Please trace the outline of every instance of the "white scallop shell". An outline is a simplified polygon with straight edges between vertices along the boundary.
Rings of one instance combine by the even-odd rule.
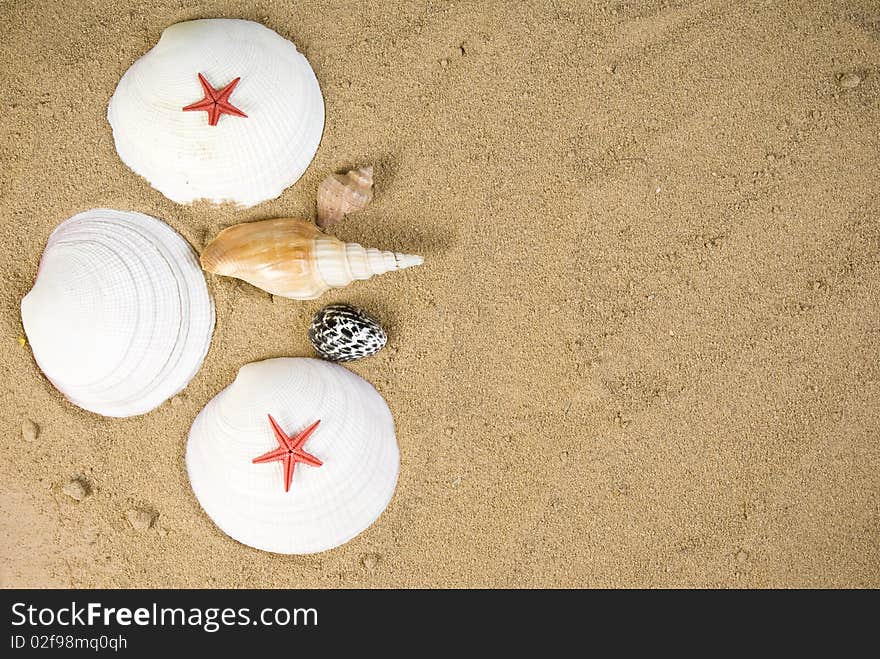
[[[36,362],[51,382],[75,405],[106,416],[123,417],[147,413],[184,388],[197,372],[208,350],[214,325],[214,309],[196,254],[186,241],[163,221],[138,213],[95,208],[64,221],[51,234],[41,260],[34,287],[21,301],[22,323]]]
[[[315,154],[323,132],[324,104],[319,85],[311,66],[295,45],[265,26],[250,21],[234,19],[204,19],[174,24],[165,30],[156,46],[133,64],[122,77],[110,101],[107,113],[120,159],[171,200],[185,204],[204,199],[217,203],[231,202],[248,207],[277,196],[302,176]],[[205,111],[183,112],[182,108],[203,98],[204,93],[197,77],[200,72],[218,90],[238,77],[242,78],[228,101],[245,113],[247,118],[223,115],[216,126],[210,126]]]
[[[242,543],[266,551],[289,554],[303,554],[323,551],[343,544],[370,526],[381,514],[392,498],[399,472],[399,454],[392,415],[382,396],[369,383],[341,366],[309,358],[276,358],[242,366],[235,380],[204,407],[190,429],[185,461],[193,491],[204,510],[223,532]],[[289,492],[284,491],[282,462],[253,464],[252,459],[278,447],[268,419],[270,413],[287,435],[295,435],[319,419],[320,424],[302,448],[323,462],[320,467],[297,463]]]

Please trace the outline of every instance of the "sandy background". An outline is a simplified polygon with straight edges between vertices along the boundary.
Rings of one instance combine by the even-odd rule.
[[[874,0],[779,2],[408,2],[399,4],[338,2],[79,2],[0,1],[4,37],[0,42],[0,228],[3,250],[0,329],[2,451],[0,541],[3,586],[377,587],[400,586],[880,586],[880,9]],[[346,240],[425,255],[424,267],[364,282],[309,303],[275,300],[242,282],[210,276],[219,321],[206,364],[178,401],[137,419],[105,420],[66,403],[41,375],[21,337],[19,301],[31,286],[47,236],[65,218],[96,205],[137,210],[165,219],[199,250],[222,226],[282,215],[312,216],[317,183],[336,168],[367,163],[377,166],[376,200],[367,211],[334,228]],[[402,457],[400,487],[377,524],[342,548],[307,557],[272,556],[240,545],[223,535],[202,512],[189,488],[182,456],[186,434],[196,413],[245,363],[272,356],[311,356],[305,329],[315,310],[335,300],[360,304],[379,316],[391,334],[387,350],[350,367],[380,388],[395,414]],[[174,205],[127,169],[116,156],[105,107],[121,74],[175,21],[220,16],[257,19],[295,42],[311,61],[326,97],[327,123],[321,148],[306,175],[278,199],[249,210]],[[126,521],[125,511],[138,506],[159,514],[153,529],[139,533]],[[60,489],[73,476],[88,480],[93,494],[79,504]],[[43,428],[36,442],[21,438],[26,418]],[[844,89],[837,77],[852,71],[862,78],[857,88]]]

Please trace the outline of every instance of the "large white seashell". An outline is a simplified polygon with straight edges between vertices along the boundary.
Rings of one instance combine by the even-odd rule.
[[[195,253],[185,240],[163,221],[138,213],[95,208],[66,220],[51,234],[41,260],[34,287],[21,301],[22,322],[36,362],[52,383],[75,405],[106,416],[123,417],[147,413],[184,388],[197,372],[208,350],[214,325],[214,307]]]
[[[320,552],[343,544],[370,526],[390,503],[398,478],[399,456],[392,415],[381,395],[366,381],[341,366],[309,358],[276,358],[242,366],[235,380],[204,407],[191,426],[186,453],[186,463],[192,488],[203,509],[224,533],[247,545],[271,552],[297,554]],[[300,463],[295,467],[289,492],[284,490],[282,462],[252,464],[253,459],[278,447],[267,415],[271,415],[286,434],[295,435],[320,419],[320,424],[302,448],[323,463],[318,467]]]
[[[174,24],[165,30],[156,46],[133,64],[122,77],[110,101],[107,113],[120,159],[162,193],[177,203],[191,203],[200,199],[251,206],[276,197],[303,175],[318,148],[324,125],[324,104],[318,82],[309,63],[292,43],[259,23],[235,19],[204,19]],[[200,72],[215,89],[241,78],[228,100],[248,117],[225,115],[212,127],[205,112],[185,112],[181,109],[203,98],[204,92],[197,76]]]

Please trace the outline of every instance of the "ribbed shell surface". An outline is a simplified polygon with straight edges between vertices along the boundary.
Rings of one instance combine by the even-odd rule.
[[[21,302],[22,322],[37,364],[53,384],[75,405],[106,416],[123,417],[147,413],[184,388],[197,372],[208,350],[214,325],[214,307],[194,251],[184,239],[161,220],[138,213],[95,208],[66,220],[52,232],[43,254],[34,287]]]
[[[259,23],[235,19],[201,19],[168,26],[155,47],[134,63],[123,75],[109,103],[107,117],[111,125],[118,154],[128,166],[171,200],[186,205],[202,198],[215,203],[230,202],[247,207],[274,198],[303,175],[318,148],[324,125],[324,104],[319,85],[311,66],[294,44]],[[228,100],[248,117],[223,115],[216,126],[210,126],[205,111],[184,112],[182,108],[203,98],[204,93],[198,79],[199,72],[218,90],[240,76],[241,80]]]
[[[303,358],[278,358],[244,365],[233,382],[206,405],[191,425],[185,461],[193,491],[204,510],[223,532],[242,543],[266,551],[289,554],[304,554],[324,551],[343,544],[369,527],[381,514],[392,498],[398,477],[399,455],[392,415],[382,396],[368,382],[342,367],[319,360]],[[302,448],[323,462],[319,468],[300,463],[295,466],[290,491],[284,491],[282,462],[253,464],[252,459],[278,447],[268,419],[270,413],[286,433],[294,435],[320,419],[320,424]]]

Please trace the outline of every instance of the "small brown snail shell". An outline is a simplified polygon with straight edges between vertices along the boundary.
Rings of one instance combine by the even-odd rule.
[[[369,204],[373,197],[373,168],[369,166],[350,171],[345,174],[334,174],[326,178],[319,186],[317,196],[317,224],[323,228],[331,226],[342,220],[344,216],[361,210]]]

